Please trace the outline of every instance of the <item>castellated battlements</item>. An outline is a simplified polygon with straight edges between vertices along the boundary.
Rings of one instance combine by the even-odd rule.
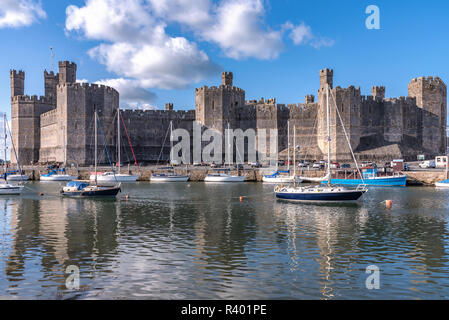
[[[84,89],[90,91],[104,90],[107,92],[114,92],[118,93],[118,91],[112,87],[106,86],[102,84],[88,83],[61,83],[56,87],[60,90],[62,90],[65,88],[73,88],[76,90],[80,89]]]
[[[44,71],[44,75],[47,77],[58,77],[59,74],[57,72],[55,75],[54,71],[47,72],[49,71],[45,70]]]
[[[10,70],[10,75],[11,77],[15,76],[13,77],[24,78],[25,76],[25,72],[21,70],[17,71],[18,70]]]
[[[44,96],[41,96],[39,97],[36,95],[31,96],[27,95],[21,95],[19,96],[15,96],[11,97],[12,104],[13,103],[30,103],[47,104],[51,104],[52,102]]]
[[[200,88],[196,88],[195,90],[196,94],[201,94],[206,92],[211,93],[218,93],[226,91],[226,92],[243,93],[244,95],[245,91],[242,89],[237,87],[233,87],[222,85],[218,86],[220,87],[214,86],[210,87],[206,86],[204,86]]]

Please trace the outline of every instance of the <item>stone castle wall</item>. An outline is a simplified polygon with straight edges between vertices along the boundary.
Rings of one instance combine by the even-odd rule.
[[[210,128],[223,135],[228,125],[233,129],[254,129],[258,136],[263,129],[267,132],[266,150],[257,150],[269,154],[270,146],[269,134],[271,129],[278,130],[277,144],[281,159],[286,159],[288,144],[292,156],[294,148],[293,138],[295,134],[300,157],[315,160],[323,159],[329,142],[332,161],[350,161],[352,157],[343,129],[348,133],[351,146],[358,158],[366,160],[388,160],[399,157],[409,160],[415,159],[418,153],[432,157],[446,153],[447,87],[439,77],[418,78],[411,81],[408,86],[408,97],[385,98],[385,87],[379,86],[372,87],[372,96],[362,96],[360,89],[353,86],[346,88],[334,87],[332,69],[320,70],[320,85],[316,102],[314,95],[307,95],[304,103],[283,105],[276,103],[276,99],[245,100],[245,91],[233,86],[233,73],[223,73],[221,86],[215,87],[203,87],[195,90],[195,111],[173,111],[173,104],[168,104],[165,110],[121,110],[138,162],[167,162],[170,155],[170,137],[168,132],[171,121],[175,130],[179,128],[187,130],[193,140],[193,129],[195,120],[201,127],[201,133]],[[76,64],[65,61],[59,63],[59,73],[44,71],[45,97],[24,96],[24,72],[12,70],[10,74],[11,81],[12,135],[20,160],[25,164],[40,162],[63,162],[81,165],[92,165],[94,157],[94,110],[98,111],[101,126],[98,130],[98,162],[104,164],[108,162],[104,146],[106,143],[112,163],[117,161],[117,112],[119,104],[119,94],[115,89],[101,85],[76,84]],[[122,163],[134,162],[126,133],[123,126],[120,133]],[[326,95],[328,86],[332,93],[329,97],[330,111],[330,142],[327,138]],[[244,156],[247,161],[248,151],[246,147]],[[202,141],[202,148],[209,142]],[[287,140],[290,125],[290,141]],[[340,121],[340,116],[344,124],[344,129]]]

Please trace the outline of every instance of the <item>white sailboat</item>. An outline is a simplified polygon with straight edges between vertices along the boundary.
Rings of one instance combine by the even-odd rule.
[[[275,187],[275,194],[278,199],[283,200],[297,202],[322,202],[326,203],[333,202],[345,202],[356,201],[367,192],[366,185],[363,184],[354,189],[344,187],[332,186],[331,183],[331,171],[330,167],[331,163],[330,146],[330,118],[329,99],[330,89],[328,84],[326,88],[327,122],[327,153],[328,157],[327,166],[327,172],[328,182],[327,186],[309,187],[283,186],[279,185]],[[337,107],[335,104],[336,111],[339,116],[349,147],[355,163],[358,167],[356,159],[353,153],[351,145]]]
[[[223,169],[216,169],[214,173],[210,173],[206,176],[204,181],[207,182],[217,182],[221,183],[226,182],[243,182],[246,180],[246,176],[244,176],[234,175],[230,174],[231,169],[230,168],[227,168]],[[231,146],[230,125],[228,122],[228,155],[231,155],[230,150]],[[231,165],[232,159],[229,159],[229,166]],[[237,151],[238,153],[238,148]]]
[[[434,184],[438,188],[449,188],[449,181],[447,178],[446,180],[440,181]],[[447,162],[445,166],[446,168],[446,177],[448,177],[448,173],[449,167],[448,169],[448,164]]]
[[[25,186],[19,185],[15,185],[8,183],[6,179],[4,181],[0,182],[0,195],[19,195],[21,194],[24,187]],[[7,145],[7,138],[6,127],[7,123],[6,120],[6,115],[5,113],[3,118],[4,122],[4,159],[3,163],[4,173],[4,177],[6,177],[7,168],[6,167]]]
[[[294,174],[290,176],[290,121],[287,122],[288,140],[288,171],[278,171],[278,160],[276,166],[276,170],[273,174],[269,175],[264,175],[262,179],[263,183],[301,183],[302,179],[296,176],[296,138],[296,126],[294,126],[294,154],[293,156]]]
[[[160,168],[160,170],[165,170],[169,172],[159,173],[153,173],[151,177],[151,182],[159,182],[157,183],[166,182],[187,182],[190,178],[189,174],[184,175],[180,175],[175,173],[172,167],[167,167],[169,168]],[[173,164],[173,123],[174,122],[170,121],[170,147],[171,145],[170,154],[170,164]],[[164,143],[165,145],[165,140]]]
[[[118,152],[117,156],[118,162],[118,173],[112,172],[97,173],[97,172],[90,174],[90,181],[94,181],[96,180],[100,183],[104,185],[114,185],[118,182],[122,182],[127,183],[136,182],[140,175],[133,175],[129,174],[121,173],[121,152],[120,117],[120,109],[117,109],[117,148]]]
[[[40,181],[69,181],[74,180],[78,178],[78,176],[74,176],[66,173],[65,169],[66,159],[66,145],[64,128],[62,128],[63,151],[64,155],[63,158],[63,162],[64,168],[62,169],[57,169],[49,170],[49,172],[40,176]]]

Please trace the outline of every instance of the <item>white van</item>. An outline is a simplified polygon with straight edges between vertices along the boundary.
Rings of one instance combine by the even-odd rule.
[[[448,157],[446,156],[437,156],[435,159],[435,164],[436,168],[446,168],[447,162],[448,164]]]

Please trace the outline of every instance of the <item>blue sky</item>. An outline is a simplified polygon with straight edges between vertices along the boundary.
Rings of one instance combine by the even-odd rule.
[[[50,69],[50,46],[54,47],[56,60],[69,60],[78,63],[78,80],[98,81],[115,86],[120,91],[122,105],[144,108],[162,108],[166,102],[173,102],[176,109],[194,109],[194,88],[204,85],[219,85],[221,71],[233,71],[235,85],[245,89],[247,99],[270,98],[275,97],[279,103],[302,103],[306,94],[316,94],[319,84],[318,71],[323,68],[334,68],[334,84],[344,87],[351,85],[360,86],[363,94],[369,94],[373,85],[387,86],[386,95],[392,97],[407,95],[407,84],[412,78],[422,76],[440,76],[445,82],[449,82],[449,43],[446,38],[449,27],[449,1],[372,1],[224,0],[131,0],[126,2],[115,0],[41,0],[0,0],[0,39],[2,46],[0,53],[0,110],[10,114],[10,94],[9,69],[21,69],[26,72],[25,93],[43,95],[43,69]],[[368,30],[365,26],[367,5],[377,5],[380,9],[380,30]]]

